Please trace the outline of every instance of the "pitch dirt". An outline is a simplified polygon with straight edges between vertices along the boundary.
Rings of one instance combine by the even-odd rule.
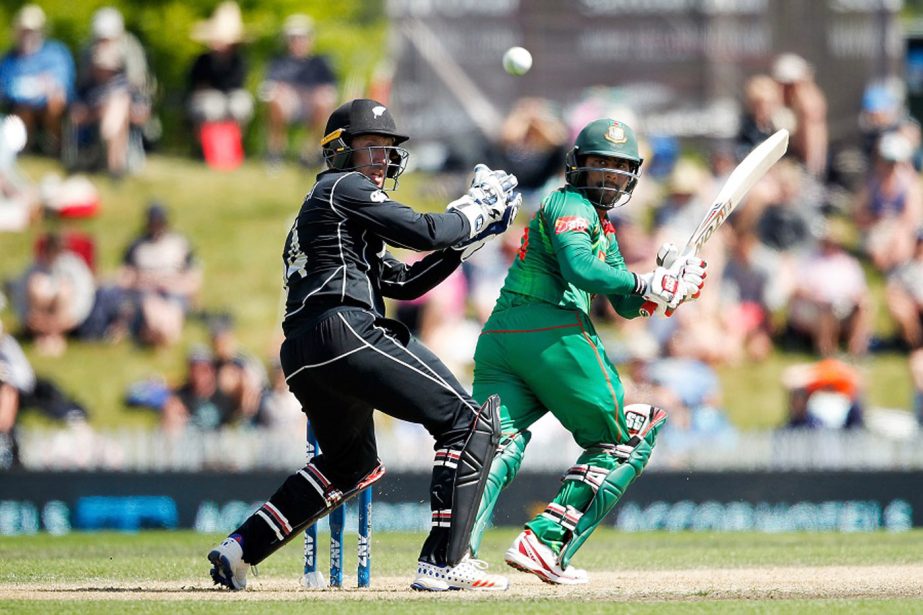
[[[548,586],[532,576],[510,571],[511,588],[500,594],[506,598],[552,599],[590,601],[676,601],[760,599],[923,598],[923,565],[890,565],[882,566],[786,567],[591,572],[591,584],[582,586]],[[409,590],[410,577],[375,577],[371,589],[362,590],[354,589],[310,591],[300,588],[296,579],[268,578],[255,577],[246,592],[232,593],[218,589],[203,581],[134,583],[87,582],[80,584],[0,584],[0,600],[18,599],[33,600],[111,600],[115,601],[158,600],[302,600],[314,598],[324,600],[410,600],[433,599],[433,594]],[[494,592],[450,592],[453,598],[480,600],[499,595]]]

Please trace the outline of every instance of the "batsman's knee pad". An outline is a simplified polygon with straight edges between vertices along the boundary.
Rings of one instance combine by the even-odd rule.
[[[583,511],[552,503],[543,514],[561,525],[570,532],[569,538],[564,544],[559,554],[559,565],[566,569],[571,558],[606,516],[614,508],[630,485],[642,472],[648,463],[656,441],[657,434],[666,421],[666,414],[662,409],[638,404],[635,411],[646,415],[647,419],[626,443],[618,445],[601,445],[598,450],[606,454],[599,465],[579,464],[571,468],[563,480],[575,480],[588,484],[595,494]],[[605,463],[606,456],[612,457],[612,464]]]
[[[479,506],[487,481],[489,472],[498,447],[500,430],[499,425],[500,400],[493,394],[480,408],[472,423],[463,448],[458,452],[450,451],[447,455],[457,455],[457,465],[452,496],[452,511],[444,511],[451,520],[450,525],[451,529],[447,554],[448,565],[455,567],[469,550],[469,540]],[[434,511],[434,519],[438,511]]]
[[[513,481],[517,474],[522,463],[525,449],[531,438],[531,433],[526,429],[509,436],[501,436],[498,451],[491,464],[483,494],[471,534],[470,544],[472,556],[477,556],[482,536],[493,515],[494,509],[501,491]]]
[[[338,489],[312,461],[294,475],[289,476],[274,496],[256,511],[255,516],[261,518],[273,531],[280,546],[327,514],[382,478],[386,470],[380,463],[370,472],[355,484],[344,490]]]

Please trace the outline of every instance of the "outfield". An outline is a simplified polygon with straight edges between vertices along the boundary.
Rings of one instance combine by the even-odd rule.
[[[371,590],[355,590],[355,536],[347,536],[347,589],[312,592],[300,588],[301,544],[298,540],[264,563],[246,592],[232,593],[211,586],[204,555],[219,537],[185,532],[143,532],[139,534],[81,533],[59,536],[0,537],[0,613],[191,612],[275,613],[328,612],[347,613],[430,613],[445,606],[459,613],[567,613],[578,608],[580,613],[734,613],[923,613],[923,530],[904,533],[819,534],[681,533],[626,534],[607,529],[598,532],[579,555],[576,563],[590,570],[591,584],[575,588],[551,587],[502,565],[502,553],[515,534],[515,529],[497,529],[487,534],[483,554],[493,570],[511,574],[511,589],[504,593],[471,593],[425,594],[408,590],[422,535],[378,534],[373,537],[373,579]]]

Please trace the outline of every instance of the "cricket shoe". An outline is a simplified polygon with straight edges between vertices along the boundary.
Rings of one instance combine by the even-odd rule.
[[[561,569],[552,550],[538,539],[531,530],[525,529],[515,540],[506,553],[505,560],[508,565],[521,571],[536,575],[543,581],[550,584],[575,585],[588,583],[589,579],[586,571],[572,566]]]
[[[410,587],[415,590],[426,591],[468,590],[487,591],[505,591],[508,587],[508,578],[501,576],[486,573],[487,563],[480,560],[473,559],[467,554],[464,559],[457,565],[453,567],[447,565],[439,566],[420,561],[418,562],[417,577]]]
[[[236,540],[229,537],[210,552],[207,557],[213,566],[210,572],[215,584],[222,585],[232,590],[236,591],[245,589],[247,584],[246,578],[250,565],[243,561],[241,544]]]

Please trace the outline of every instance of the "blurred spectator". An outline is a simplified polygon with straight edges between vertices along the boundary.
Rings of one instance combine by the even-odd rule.
[[[787,428],[849,428],[861,426],[863,411],[861,393],[862,385],[860,375],[854,368],[836,359],[825,359],[816,363],[795,365],[786,368],[782,375],[782,382],[789,394],[789,402]]]
[[[46,379],[37,377],[29,361],[14,337],[5,332],[2,320],[0,320],[0,471],[19,465],[16,437],[16,424],[23,409],[32,408],[39,410],[47,417],[55,420],[82,421],[86,419],[88,413],[81,405],[68,397],[52,382]]]
[[[813,176],[823,178],[827,170],[829,139],[827,121],[827,105],[826,98],[814,79],[813,68],[804,58],[792,53],[785,53],[777,57],[772,68],[772,76],[781,85],[783,105],[790,111],[791,119],[786,122],[780,122],[779,128],[789,128],[791,135],[789,151],[795,154]]]
[[[321,161],[314,156],[318,149],[316,145],[321,140],[327,119],[335,106],[337,98],[336,79],[327,56],[312,53],[315,39],[313,19],[303,14],[294,14],[287,17],[282,28],[286,46],[285,53],[272,59],[267,70],[266,78],[260,88],[260,97],[268,106],[268,133],[267,156],[270,163],[281,162],[287,148],[287,130],[290,125],[297,122],[303,123],[307,130],[300,156],[302,163],[312,165]]]
[[[900,97],[893,87],[886,83],[874,83],[865,88],[859,118],[859,126],[862,137],[862,150],[870,164],[877,155],[876,151],[881,136],[888,132],[898,130],[907,117]]]
[[[162,426],[166,432],[177,434],[188,426],[204,430],[214,430],[228,424],[236,418],[234,402],[219,389],[214,358],[207,348],[196,346],[190,350],[187,359],[188,370],[185,382],[173,391],[164,405],[162,417]]]
[[[288,387],[284,372],[281,367],[278,358],[274,358],[270,370],[270,387],[264,391],[260,404],[259,412],[254,421],[256,425],[270,429],[275,429],[298,433],[305,430],[306,418],[300,403]]]
[[[923,347],[923,230],[918,230],[916,234],[915,249],[911,259],[897,266],[888,277],[886,289],[886,305],[891,315],[899,326],[902,339],[908,348],[915,350]]]
[[[83,258],[67,249],[61,236],[56,233],[47,233],[40,245],[34,262],[25,272],[22,283],[25,291],[23,322],[27,331],[34,335],[37,350],[44,355],[59,356],[66,350],[66,334],[73,332],[86,320],[93,308],[96,286],[93,274]]]
[[[191,38],[207,45],[209,49],[195,59],[188,76],[188,111],[196,129],[206,122],[232,120],[243,128],[253,115],[253,97],[244,87],[248,68],[239,45],[244,41],[244,28],[240,9],[236,2],[226,1],[218,5],[210,19],[196,23]]]
[[[185,236],[170,229],[166,210],[163,205],[154,202],[147,209],[145,226],[141,235],[127,248],[119,275],[119,283],[132,297],[139,316],[134,328],[140,340],[145,343],[157,346],[169,346],[179,340],[186,314],[195,301],[202,282],[201,270],[194,256],[193,249]]]
[[[725,267],[721,290],[724,295],[722,311],[725,319],[725,330],[731,346],[741,349],[747,358],[756,361],[766,359],[773,349],[769,308],[766,299],[770,272],[763,266],[758,239],[751,233],[745,233],[736,237],[729,257]]]
[[[923,427],[923,348],[912,351],[909,357],[909,365],[912,383],[914,389],[913,410],[918,423]]]
[[[0,232],[9,231],[23,231],[40,213],[39,191],[20,171],[16,161],[17,154],[25,146],[27,137],[25,125],[19,117],[14,115],[0,116]]]
[[[545,186],[546,182],[558,174],[564,163],[564,156],[568,138],[567,128],[549,100],[541,98],[521,98],[516,102],[503,123],[498,140],[490,152],[494,157],[492,167],[505,169],[517,176],[526,207],[536,210],[542,195],[533,194]]]
[[[767,75],[755,75],[746,81],[744,93],[744,114],[741,121],[737,140],[739,159],[782,127],[784,108],[782,101],[782,91],[780,85],[771,77]]]
[[[33,394],[36,384],[35,374],[28,360],[16,340],[4,331],[2,320],[0,320],[0,470],[5,470],[19,465],[18,450],[15,429],[21,403],[21,396]]]
[[[871,325],[871,308],[865,274],[858,260],[844,249],[846,230],[838,219],[827,223],[822,233],[817,250],[802,260],[796,269],[795,290],[789,304],[789,325],[793,331],[807,337],[817,352],[825,358],[837,353],[841,339],[846,339],[848,352],[854,356],[861,356],[867,351]]]
[[[688,456],[705,447],[714,448],[733,446],[738,435],[721,408],[720,382],[714,370],[705,363],[692,359],[670,357],[641,362],[631,369],[634,389],[631,398],[632,402],[649,403],[660,405],[669,411],[670,419],[657,440],[664,448],[660,463],[677,466],[684,464]]]
[[[45,140],[40,142],[47,153],[57,153],[60,147],[61,123],[68,104],[74,94],[74,61],[68,48],[56,40],[46,40],[44,34],[46,19],[44,11],[37,5],[27,4],[18,11],[13,21],[15,45],[0,61],[0,102],[25,121],[30,144],[35,142],[38,128],[44,129]]]
[[[914,251],[916,230],[923,221],[923,195],[917,174],[909,162],[913,152],[911,142],[900,132],[889,132],[882,135],[877,146],[877,155],[872,172],[856,200],[855,217],[863,236],[862,247],[876,268],[883,272],[887,272],[910,259]]]
[[[154,86],[150,75],[144,50],[137,38],[125,31],[122,15],[116,8],[104,7],[95,12],[92,21],[92,39],[81,54],[78,78],[78,101],[73,105],[70,115],[75,130],[76,164],[86,158],[78,153],[82,145],[86,145],[98,138],[104,146],[106,169],[115,176],[121,176],[130,166],[130,145],[136,148],[135,154],[143,153],[140,128],[150,119],[151,102]]]
[[[230,399],[234,408],[235,416],[248,420],[254,418],[258,411],[262,394],[268,385],[265,370],[260,362],[254,358],[239,351],[237,340],[230,319],[222,318],[214,321],[209,327],[213,358],[215,365],[218,388],[224,396]]]

